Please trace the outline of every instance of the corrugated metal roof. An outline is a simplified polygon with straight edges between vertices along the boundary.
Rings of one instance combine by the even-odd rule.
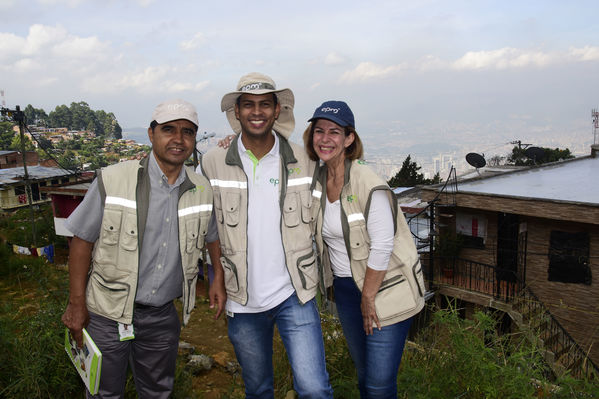
[[[75,173],[72,171],[58,168],[46,167],[37,165],[35,166],[27,166],[29,178],[33,180],[43,180],[49,178],[67,176]],[[0,169],[0,186],[17,183],[23,180],[25,175],[23,167],[16,167],[14,168]]]
[[[579,202],[599,205],[599,164],[599,158],[593,158],[589,156],[528,168],[491,177],[475,179],[470,181],[458,182],[458,192],[476,193],[531,198],[558,201]]]

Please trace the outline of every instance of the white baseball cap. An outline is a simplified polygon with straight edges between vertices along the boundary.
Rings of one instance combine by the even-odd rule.
[[[161,124],[175,120],[182,119],[188,120],[197,127],[199,127],[198,116],[195,107],[189,102],[179,99],[173,99],[160,103],[155,109],[152,115],[152,121],[155,121],[159,124]]]

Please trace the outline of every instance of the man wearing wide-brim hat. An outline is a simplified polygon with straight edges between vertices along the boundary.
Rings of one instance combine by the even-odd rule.
[[[219,239],[220,259],[223,271],[227,298],[228,333],[241,367],[247,398],[274,398],[272,359],[273,332],[276,325],[285,346],[293,372],[294,387],[300,398],[333,398],[326,369],[320,319],[315,300],[319,276],[312,244],[311,221],[311,196],[310,187],[315,166],[301,147],[287,141],[295,126],[293,113],[294,97],[291,89],[278,89],[270,77],[257,73],[250,73],[240,79],[235,91],[224,95],[221,105],[234,132],[239,134],[227,149],[217,147],[205,154],[201,162],[202,173],[210,179],[214,193],[215,216]]]

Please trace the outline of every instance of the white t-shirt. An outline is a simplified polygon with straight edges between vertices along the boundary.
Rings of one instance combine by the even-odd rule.
[[[281,215],[279,202],[280,192],[280,184],[279,180],[280,170],[279,138],[275,135],[275,143],[270,151],[261,160],[256,160],[253,154],[247,152],[240,137],[238,141],[238,150],[248,181],[248,224],[247,228],[248,240],[247,258],[248,270],[248,303],[244,306],[231,300],[227,300],[226,309],[231,312],[238,313],[255,313],[265,311],[275,307],[293,294],[294,290],[289,273],[286,267],[286,261],[281,237],[280,222]]]
[[[377,190],[373,193],[367,219],[367,230],[371,241],[368,262],[368,267],[375,270],[386,270],[393,248],[394,237],[392,212],[387,193],[381,190]],[[332,203],[327,198],[323,221],[322,236],[328,247],[333,274],[338,277],[352,277],[351,268],[342,230],[340,201],[338,199]]]

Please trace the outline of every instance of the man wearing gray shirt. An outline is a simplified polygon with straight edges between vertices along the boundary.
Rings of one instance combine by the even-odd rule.
[[[185,325],[195,304],[195,289],[198,271],[198,261],[212,211],[212,191],[208,181],[183,164],[194,150],[198,121],[194,106],[182,100],[171,100],[157,105],[148,132],[152,147],[150,155],[141,161],[122,162],[102,169],[80,205],[67,220],[67,228],[75,235],[70,243],[69,266],[70,290],[69,303],[61,319],[81,347],[84,326],[103,354],[103,360],[99,391],[96,398],[123,397],[129,361],[133,372],[138,395],[144,398],[168,398],[172,392],[180,328],[180,323],[173,301],[176,297],[182,299],[182,320]],[[218,301],[218,315],[224,307],[225,292],[211,293]]]

